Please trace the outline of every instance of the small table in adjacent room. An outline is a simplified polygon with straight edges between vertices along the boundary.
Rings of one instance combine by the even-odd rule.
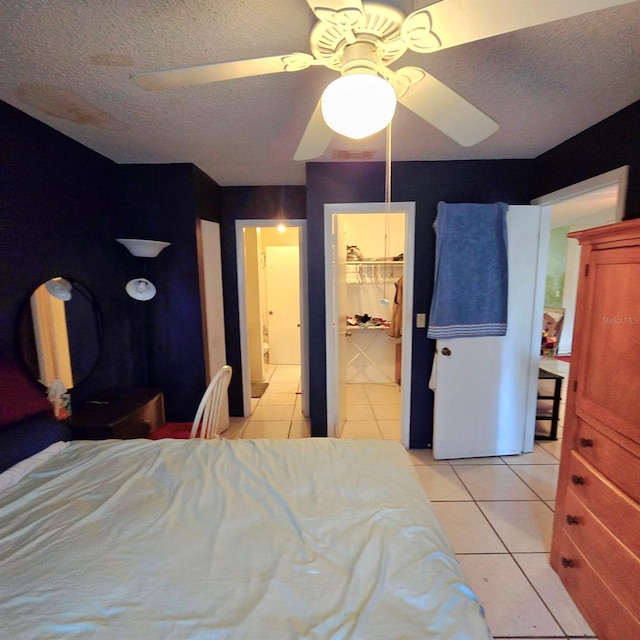
[[[161,389],[140,388],[138,389],[111,389],[97,394],[89,400],[73,408],[73,413],[66,421],[71,430],[73,439],[96,440],[115,438],[120,439],[147,438],[151,431],[165,424],[164,399]]]
[[[561,399],[561,388],[563,376],[539,368],[536,419],[536,424],[535,439],[540,440],[557,440],[557,430],[559,418],[559,411]],[[549,423],[549,429],[545,429],[545,423]]]

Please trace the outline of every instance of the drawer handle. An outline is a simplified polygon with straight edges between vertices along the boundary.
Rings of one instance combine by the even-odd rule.
[[[579,523],[579,518],[576,516],[570,515],[566,515],[566,520],[567,524],[572,525],[578,525]]]
[[[572,475],[571,480],[574,485],[584,485],[585,482],[583,477],[581,476],[576,475]]]
[[[579,441],[580,446],[586,448],[592,448],[593,446],[593,440],[588,438],[581,437]]]
[[[562,557],[561,562],[563,567],[568,568],[574,568],[575,566],[575,562],[571,559],[564,557]]]

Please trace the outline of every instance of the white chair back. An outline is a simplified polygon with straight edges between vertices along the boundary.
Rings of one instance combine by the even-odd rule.
[[[232,368],[225,364],[216,374],[211,381],[204,394],[197,410],[190,434],[190,439],[198,437],[205,439],[211,439],[220,437],[217,432],[222,404],[222,400],[227,391],[232,373]]]

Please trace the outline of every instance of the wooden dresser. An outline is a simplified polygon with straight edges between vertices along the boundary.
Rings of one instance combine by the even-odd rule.
[[[640,219],[569,234],[582,244],[581,267],[555,516],[551,557],[551,564],[600,640],[640,640]]]

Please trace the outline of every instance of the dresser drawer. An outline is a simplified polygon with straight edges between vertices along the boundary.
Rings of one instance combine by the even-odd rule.
[[[581,612],[600,640],[635,640],[640,638],[640,620],[631,613],[605,584],[598,574],[563,529],[558,538],[558,555],[554,557],[554,567],[566,588],[578,606]],[[637,583],[632,592],[637,592]]]
[[[626,449],[609,439],[580,419],[577,419],[574,445],[574,449],[586,460],[636,502],[640,502],[640,459]]]
[[[563,510],[566,514],[564,526],[565,532],[587,560],[594,570],[635,617],[640,618],[640,603],[637,592],[640,581],[640,559],[616,538],[595,516],[577,496],[573,489],[568,489],[565,499]]]
[[[640,557],[640,504],[630,499],[615,486],[602,476],[593,467],[573,450],[569,457],[569,484],[571,488],[568,493],[574,492],[588,508],[594,516],[637,556]],[[565,503],[565,508],[557,515],[564,520],[570,513]]]

